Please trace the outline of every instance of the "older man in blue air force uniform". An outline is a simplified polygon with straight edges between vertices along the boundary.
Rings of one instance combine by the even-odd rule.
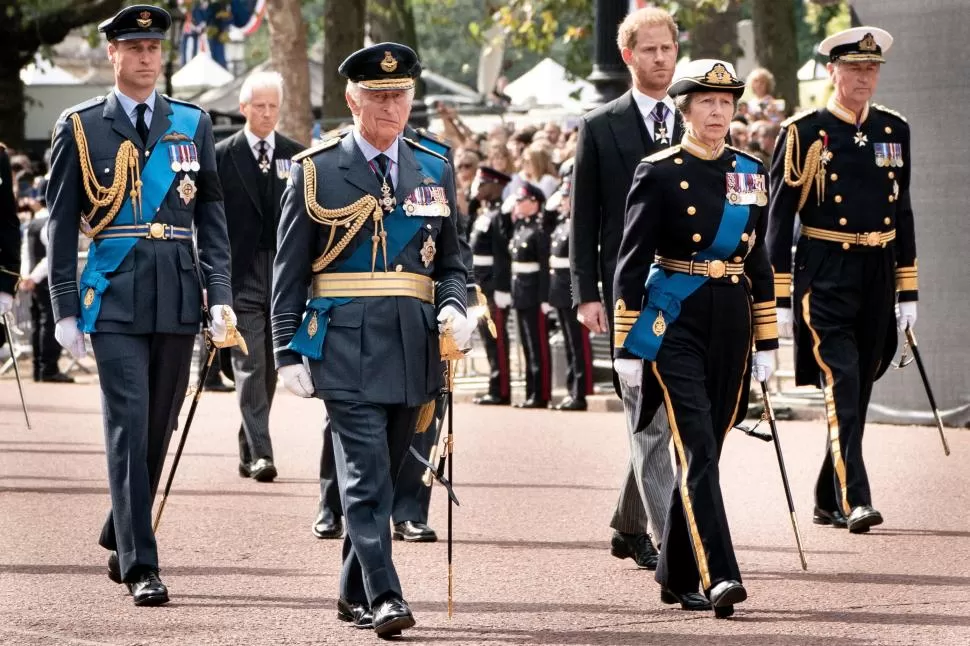
[[[216,172],[211,120],[199,107],[157,95],[155,85],[161,70],[161,44],[172,22],[168,12],[150,5],[129,6],[98,27],[108,41],[107,51],[114,68],[115,86],[110,93],[67,109],[57,122],[53,138],[51,180],[48,187],[50,288],[58,342],[76,357],[85,355],[84,333],[90,333],[101,384],[111,508],[99,541],[110,552],[108,574],[113,581],[127,584],[136,605],[158,605],[169,601],[167,590],[158,577],[158,554],[150,516],[167,448],[187,386],[194,339],[202,320],[202,279],[213,319],[213,340],[218,344],[233,336],[228,244],[221,188]],[[93,240],[80,281],[77,277],[78,229]],[[199,268],[193,255],[193,226],[196,232]]]
[[[460,347],[468,344],[474,324],[465,318],[466,275],[457,234],[453,172],[445,158],[402,136],[420,64],[412,49],[393,43],[382,43],[353,53],[338,70],[348,81],[346,97],[356,125],[350,135],[329,140],[295,157],[278,230],[278,253],[274,269],[272,320],[276,362],[285,386],[299,396],[323,398],[332,424],[338,484],[346,525],[337,617],[360,628],[373,628],[381,638],[396,635],[415,624],[391,557],[390,515],[396,478],[421,416],[427,426],[435,397],[442,387],[443,367],[439,352],[439,331],[450,326]]]

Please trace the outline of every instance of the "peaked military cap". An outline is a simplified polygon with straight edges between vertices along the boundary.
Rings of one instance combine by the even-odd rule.
[[[533,199],[541,205],[545,200],[545,195],[539,187],[529,182],[525,182],[515,191],[515,201],[521,201],[527,199]]]
[[[98,27],[99,32],[104,33],[108,41],[118,40],[151,39],[160,40],[165,39],[172,22],[170,14],[164,9],[150,5],[133,5],[124,8],[113,17],[102,22]]]
[[[477,169],[476,174],[480,182],[487,183],[493,183],[506,184],[511,181],[511,177],[508,175],[490,167],[484,166],[479,166]]]
[[[885,62],[884,54],[888,52],[893,43],[893,37],[886,31],[877,27],[863,26],[841,31],[823,40],[818,47],[819,54],[829,57],[830,62],[874,62],[881,63]]]
[[[361,49],[348,56],[341,64],[338,71],[342,76],[357,83],[366,90],[407,90],[415,87],[415,79],[421,74],[421,64],[414,50],[402,44],[386,42]]]
[[[720,91],[732,93],[736,97],[740,97],[743,93],[745,86],[745,82],[739,79],[732,64],[728,62],[715,59],[697,59],[683,65],[675,73],[667,93],[671,98],[690,93]]]

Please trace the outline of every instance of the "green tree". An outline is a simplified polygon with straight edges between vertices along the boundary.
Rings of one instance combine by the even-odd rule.
[[[61,42],[72,29],[102,20],[116,13],[122,6],[124,0],[15,0],[12,4],[7,1],[0,23],[0,140],[16,147],[22,145],[24,140],[25,100],[24,87],[19,75],[21,69],[33,60],[38,51]]]
[[[310,98],[309,63],[307,52],[306,26],[302,17],[300,0],[268,0],[267,11],[270,39],[271,66],[283,76],[286,97],[281,107],[279,128],[281,132],[306,145],[310,144],[312,117]]]

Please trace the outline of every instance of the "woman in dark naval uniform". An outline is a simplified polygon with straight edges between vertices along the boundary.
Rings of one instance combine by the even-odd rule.
[[[662,403],[667,408],[675,450],[678,474],[670,502],[656,579],[661,584],[661,601],[691,610],[715,609],[716,617],[731,616],[734,605],[747,598],[732,544],[719,483],[718,460],[726,432],[743,418],[750,375],[765,382],[773,371],[777,334],[772,270],[763,245],[768,203],[766,172],[760,161],[725,144],[725,137],[744,85],[728,62],[708,59],[690,62],[667,89],[685,119],[686,133],[680,144],[646,158],[639,164],[627,201],[625,226],[614,283],[615,305],[615,369],[627,386],[642,386],[638,414],[651,417]]]

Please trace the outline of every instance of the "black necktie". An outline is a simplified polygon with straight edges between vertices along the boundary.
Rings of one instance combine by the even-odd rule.
[[[386,182],[393,192],[394,188],[392,179],[390,173],[390,160],[385,154],[381,153],[375,159],[379,169],[381,179]]]
[[[658,102],[651,114],[651,118],[654,122],[653,133],[653,138],[656,143],[667,144],[670,142],[670,133],[667,132],[666,127],[667,106],[662,102]]]
[[[135,125],[136,131],[141,138],[143,145],[147,145],[149,130],[145,120],[145,114],[148,108],[147,104],[142,103],[137,105],[136,106],[137,117]]]
[[[268,145],[265,140],[261,140],[257,143],[258,159],[258,165],[262,173],[265,174],[269,173],[271,164],[267,153]]]

